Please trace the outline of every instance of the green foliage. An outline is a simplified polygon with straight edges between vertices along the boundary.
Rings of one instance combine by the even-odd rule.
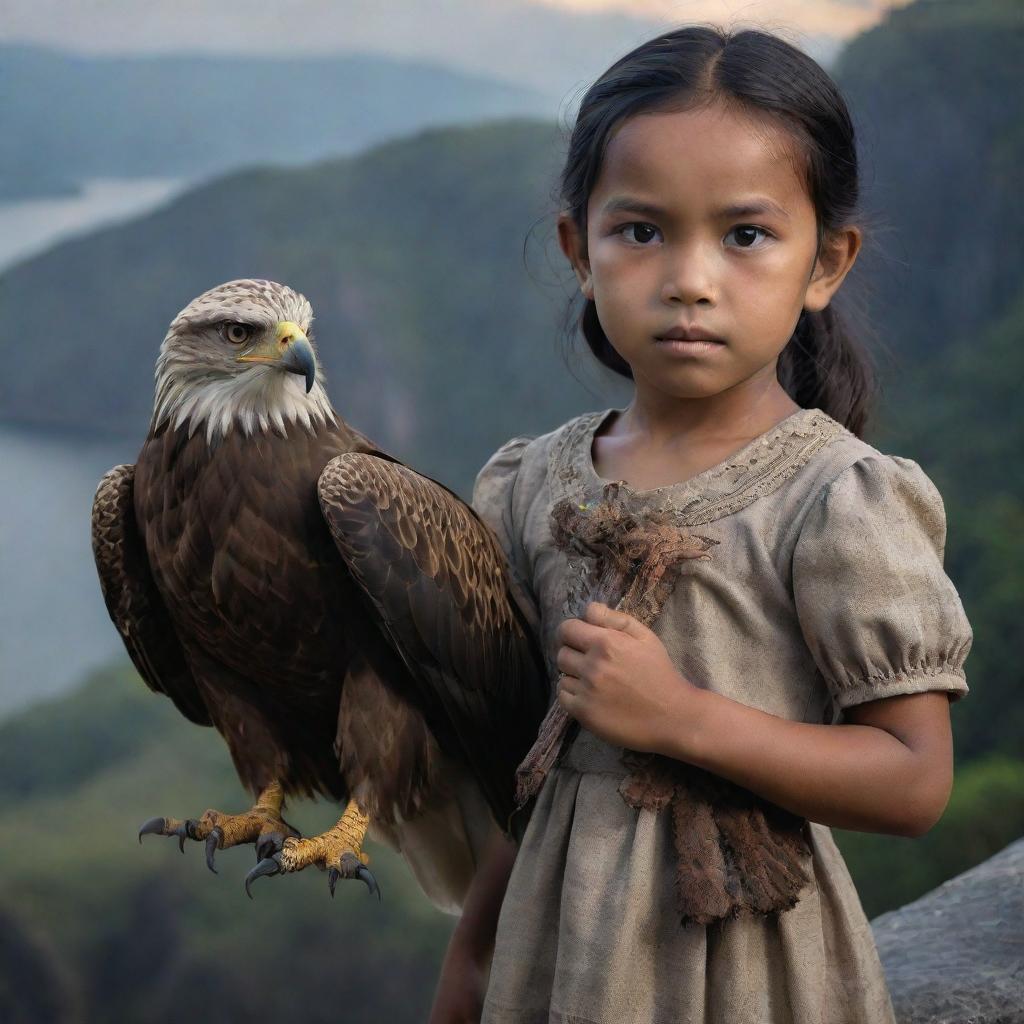
[[[1024,47],[1024,6],[1012,0],[980,0],[970,3],[922,0],[891,12],[882,24],[852,41],[842,53],[834,71],[854,114],[860,146],[867,241],[853,276],[866,290],[871,317],[895,359],[887,374],[901,385],[927,367],[936,355],[970,339],[1004,311],[1019,293],[1024,265],[1024,83],[1019,55]]]
[[[75,693],[35,705],[16,718],[0,722],[0,802],[10,805],[62,791],[120,763],[136,754],[152,738],[180,716],[167,699],[156,699],[128,664],[118,670],[93,674]]]
[[[152,404],[152,364],[167,322],[193,295],[232,277],[271,277],[299,287],[311,300],[330,391],[341,413],[405,459],[466,491],[483,458],[512,434],[541,432],[583,409],[620,403],[623,392],[596,373],[579,386],[560,364],[554,326],[573,287],[549,234],[528,229],[547,214],[564,141],[549,123],[509,121],[424,132],[350,159],[330,160],[299,170],[255,169],[195,189],[151,216],[73,241],[0,276],[0,313],[20,331],[0,384],[0,416],[25,422],[142,435]],[[955,788],[943,820],[920,840],[835,831],[865,906],[872,916],[916,898],[1024,834],[1024,711],[1020,611],[1024,604],[1024,421],[1018,396],[1024,359],[1024,91],[1021,87],[1021,7],[1013,0],[972,4],[920,0],[851,44],[838,67],[865,141],[869,209],[879,246],[862,264],[873,314],[890,343],[877,447],[918,460],[940,488],[949,514],[946,562],[975,630],[967,671],[971,694],[952,708],[958,765]],[[358,884],[342,883],[333,905],[318,872],[261,881],[250,904],[240,886],[251,860],[241,850],[223,852],[217,878],[208,873],[195,843],[180,857],[171,840],[134,841],[139,822],[155,814],[197,815],[209,806],[238,811],[246,806],[219,736],[184,722],[167,701],[149,694],[128,668],[99,674],[82,691],[0,725],[0,907],[9,913],[12,959],[61,979],[61,991],[94,1021],[178,1019],[184,1007],[215,1017],[294,1016],[299,1000],[304,1020],[422,1020],[452,921],[430,908],[401,861],[377,845],[370,850],[386,899],[380,906]],[[288,813],[307,835],[331,823],[336,809],[320,805]],[[0,993],[13,975],[2,962]]]
[[[388,849],[372,842],[366,845],[385,900],[372,899],[360,881],[340,882],[335,900],[328,898],[326,875],[315,870],[257,881],[251,903],[241,883],[253,860],[251,846],[220,852],[216,877],[204,865],[202,845],[189,842],[182,857],[175,840],[148,836],[141,847],[135,839],[139,824],[151,815],[198,816],[208,807],[239,812],[251,804],[239,786],[220,736],[186,722],[166,700],[151,694],[129,668],[94,675],[86,687],[63,701],[10,719],[0,740],[31,743],[4,765],[5,797],[0,803],[0,910],[19,925],[10,939],[11,957],[0,964],[0,993],[12,985],[14,964],[29,962],[41,977],[50,971],[68,994],[80,992],[89,1022],[179,1020],[183,994],[206,1015],[236,1020],[255,1012],[291,1020],[299,992],[305,1021],[345,1021],[416,1021],[424,1019],[453,920],[428,904],[402,861]],[[340,809],[321,803],[289,807],[288,818],[308,836],[334,823]],[[69,725],[83,738],[70,737]]]
[[[966,758],[996,751],[1019,757],[1024,733],[1024,707],[1020,666],[1024,660],[1024,636],[1019,625],[1024,602],[1024,548],[1020,541],[1024,527],[1024,423],[1018,394],[1024,375],[1024,288],[1003,314],[980,333],[965,337],[915,379],[904,380],[902,401],[889,403],[883,447],[916,458],[935,481],[945,499],[948,520],[946,566],[958,588],[976,637],[966,666],[971,693],[952,708],[957,755]]]

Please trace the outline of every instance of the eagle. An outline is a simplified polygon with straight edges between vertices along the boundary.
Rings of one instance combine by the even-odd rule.
[[[194,818],[152,817],[138,832],[199,841],[214,872],[216,850],[254,843],[258,862],[245,878],[246,892],[259,876],[295,872],[312,864],[327,872],[331,896],[339,879],[361,879],[380,899],[381,891],[362,846],[367,833],[400,852],[434,905],[457,914],[483,848],[495,828],[517,839],[525,826],[514,799],[514,775],[550,704],[550,686],[536,634],[536,607],[510,574],[496,534],[453,491],[390,456],[340,417],[328,399],[311,329],[313,310],[304,295],[271,280],[243,279],[220,284],[191,301],[171,322],[157,357],[153,417],[135,464],[112,467],[98,484],[92,510],[92,543],[104,602],[137,670],[150,689],[166,695],[191,723],[214,727],[224,739],[240,782],[255,798],[249,811],[231,814],[210,808]],[[323,796],[345,808],[337,824],[320,836],[303,837],[283,817],[286,800]]]

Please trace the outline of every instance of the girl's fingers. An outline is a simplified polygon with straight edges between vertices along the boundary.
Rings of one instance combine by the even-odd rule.
[[[556,666],[562,673],[578,677],[582,674],[585,656],[579,651],[567,646],[561,646],[556,655]]]
[[[563,673],[559,676],[557,688],[556,698],[563,702],[576,696],[577,690],[580,680],[574,676]]]
[[[604,627],[597,626],[577,618],[571,618],[563,621],[558,628],[557,636],[561,644],[579,651],[584,652],[601,636]]]
[[[639,620],[629,614],[612,608],[600,602],[590,602],[585,610],[584,618],[586,622],[598,627],[615,629],[631,635],[639,639],[645,637],[649,631]]]

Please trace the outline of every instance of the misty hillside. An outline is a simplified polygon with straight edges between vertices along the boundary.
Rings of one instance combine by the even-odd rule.
[[[193,189],[160,211],[61,245],[0,275],[0,315],[10,328],[0,382],[0,420],[40,429],[141,438],[150,414],[155,354],[171,317],[197,293],[234,276],[274,277],[304,291],[313,305],[328,389],[342,414],[414,465],[467,492],[476,469],[501,440],[553,427],[578,411],[618,404],[622,395],[581,356],[569,360],[595,393],[573,380],[560,352],[559,319],[574,283],[551,238],[551,199],[564,141],[547,121],[515,120],[423,131],[361,153],[297,168],[251,167]],[[1021,248],[1024,72],[1019,3],[996,0],[968,4],[920,0],[848,46],[837,71],[861,127],[869,249],[855,271],[883,346],[884,401],[870,443],[919,461],[943,493],[948,515],[946,562],[976,634],[966,668],[971,693],[951,708],[957,768],[953,794],[941,822],[920,840],[834,830],[869,918],[914,899],[1024,834],[1024,696],[1020,676],[1024,598],[1024,417],[1018,393],[1024,374],[1024,253]],[[341,883],[332,902],[321,872],[259,880],[250,903],[241,888],[252,850],[223,851],[215,877],[204,866],[201,846],[150,837],[139,847],[134,830],[149,815],[241,810],[247,805],[218,735],[187,723],[167,700],[150,693],[127,663],[92,676],[80,690],[0,721],[0,1019],[16,1021],[162,1022],[182,1019],[422,1022],[453,921],[431,908],[398,858],[367,844],[384,903],[356,883]],[[333,823],[337,810],[323,803],[296,808],[287,816],[308,835]],[[68,642],[48,618],[26,646]]]
[[[937,353],[960,343],[971,344],[971,334],[1001,315],[1018,296],[1024,273],[1024,7],[1018,0],[983,0],[969,4],[939,0],[924,0],[892,11],[882,24],[855,39],[843,50],[834,71],[854,114],[860,142],[864,206],[869,216],[867,249],[860,260],[871,281],[869,303],[883,341],[898,351],[903,372],[913,374]]]
[[[465,486],[490,452],[515,432],[549,426],[594,404],[594,398],[573,383],[561,360],[554,323],[569,294],[553,287],[539,229],[532,238],[529,269],[523,263],[523,242],[532,224],[548,212],[548,195],[559,154],[557,131],[544,122],[510,121],[469,128],[433,129],[350,158],[327,161],[299,170],[246,170],[190,191],[144,218],[69,241],[0,275],[0,314],[18,321],[18,338],[0,382],[0,418],[32,426],[78,429],[143,439],[152,407],[154,359],[169,322],[189,300],[217,283],[240,277],[270,278],[289,284],[310,298],[329,392],[342,415],[419,466]]]
[[[83,689],[57,702],[49,702],[0,724],[0,861],[0,920],[4,925],[0,961],[0,1020],[9,1021],[155,1022],[183,1019],[182,1000],[206,1020],[294,1019],[297,1001],[308,1024],[334,1021],[415,1023],[424,1020],[454,918],[437,911],[422,895],[405,864],[387,848],[369,841],[366,849],[384,898],[378,902],[358,880],[341,881],[332,901],[325,873],[315,869],[256,881],[249,901],[242,881],[255,860],[251,845],[219,852],[216,876],[205,865],[202,844],[190,842],[181,856],[175,839],[151,836],[140,846],[135,837],[140,824],[152,815],[198,816],[208,807],[240,812],[252,804],[235,777],[224,743],[214,731],[189,725],[166,699],[154,695],[128,669],[96,675]],[[324,803],[295,805],[287,818],[306,835],[315,835],[335,823],[341,810]]]
[[[882,24],[854,40],[842,53],[835,71],[853,110],[860,138],[868,246],[856,269],[885,356],[882,448],[918,459],[944,495],[948,521],[946,565],[962,596],[976,636],[966,667],[971,694],[953,714],[957,755],[970,758],[995,749],[1020,758],[1024,711],[1018,666],[1024,654],[1019,618],[1024,602],[1024,480],[1019,453],[1024,442],[1024,411],[1019,400],[1019,382],[1024,379],[1024,65],[1024,6],[1014,0],[983,0],[969,5],[941,0],[923,0],[892,12]]]
[[[1,44],[0,59],[0,200],[66,193],[83,179],[109,177],[201,178],[243,166],[301,164],[330,155],[348,154],[430,124],[467,122],[514,115],[539,115],[553,108],[551,99],[521,86],[420,62],[358,54],[324,57],[202,56],[190,55],[85,56],[25,45]]]

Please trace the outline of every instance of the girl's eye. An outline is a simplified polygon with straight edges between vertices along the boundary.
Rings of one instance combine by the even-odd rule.
[[[653,234],[657,233],[657,228],[650,224],[642,222],[632,222],[619,229],[619,233],[622,234],[635,228],[631,241],[643,245],[650,241]]]
[[[740,225],[732,229],[729,234],[736,236],[739,248],[749,248],[760,247],[755,245],[758,233],[766,238],[771,236],[765,229],[751,225]]]
[[[227,340],[234,344],[241,344],[248,340],[251,335],[251,329],[246,325],[239,323],[227,323],[224,328],[224,334]]]

